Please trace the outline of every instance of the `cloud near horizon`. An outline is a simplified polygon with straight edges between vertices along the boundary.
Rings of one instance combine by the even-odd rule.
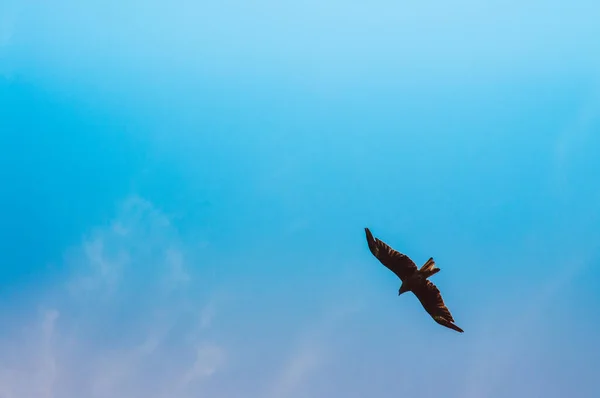
[[[214,302],[197,301],[189,287],[191,279],[181,242],[169,220],[149,202],[137,197],[124,200],[117,217],[109,224],[95,229],[78,246],[67,251],[65,280],[53,289],[39,293],[37,310],[21,322],[24,329],[0,342],[4,354],[0,361],[0,398],[23,397],[166,397],[175,391],[179,397],[193,396],[206,379],[220,371],[227,362],[227,353],[217,340],[206,336],[216,309]],[[192,321],[181,322],[188,316]]]
[[[0,398],[38,397],[151,397],[192,397],[218,390],[216,397],[235,396],[240,391],[225,377],[220,377],[235,356],[214,330],[214,320],[219,314],[222,297],[217,291],[201,291],[198,268],[186,260],[187,248],[168,218],[151,203],[139,197],[133,196],[123,201],[115,218],[105,225],[92,229],[78,245],[66,251],[63,277],[50,288],[38,292],[35,309],[18,318],[18,325],[0,341],[0,348],[5,355],[0,359]],[[321,317],[291,338],[290,349],[276,354],[281,359],[265,366],[265,371],[249,396],[280,397],[296,397],[301,386],[323,361],[326,339],[331,338],[332,328],[346,316],[360,307],[338,304],[324,311]],[[253,363],[246,358],[237,358],[238,362],[246,361],[244,368],[254,368]]]

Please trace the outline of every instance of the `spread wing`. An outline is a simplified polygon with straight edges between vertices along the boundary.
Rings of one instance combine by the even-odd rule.
[[[437,323],[455,330],[462,333],[464,331],[454,324],[454,320],[449,310],[446,306],[439,290],[431,281],[425,279],[424,283],[420,284],[417,286],[412,286],[412,291],[421,303],[424,308]]]
[[[410,275],[417,270],[416,264],[407,256],[391,248],[390,246],[378,239],[373,237],[369,229],[365,227],[366,236],[369,248],[372,253],[380,262],[394,273],[403,281]]]

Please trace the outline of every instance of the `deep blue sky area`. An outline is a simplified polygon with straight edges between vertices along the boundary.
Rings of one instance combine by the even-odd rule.
[[[459,2],[286,2],[94,1],[90,2],[10,0],[0,5],[0,319],[0,397],[212,397],[219,398],[382,397],[596,397],[596,378],[600,369],[600,310],[600,46],[599,3],[590,1]],[[411,293],[398,297],[399,280],[370,254],[364,235],[364,227],[420,265],[432,255],[442,271],[432,277],[464,335],[442,327],[431,319]]]

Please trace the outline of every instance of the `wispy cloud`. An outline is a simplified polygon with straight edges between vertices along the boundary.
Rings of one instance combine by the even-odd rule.
[[[182,380],[182,384],[179,388],[184,388],[196,381],[212,376],[225,362],[225,353],[223,349],[217,345],[210,343],[202,343],[195,348],[196,356],[193,365],[184,374]]]
[[[293,355],[288,360],[272,386],[269,397],[276,398],[278,397],[285,398],[297,396],[296,390],[302,385],[306,385],[309,378],[312,372],[317,370],[324,354],[323,347],[316,342],[311,342],[301,345]]]
[[[201,271],[187,260],[194,257],[170,220],[151,203],[139,197],[131,197],[121,203],[114,219],[87,232],[81,243],[66,251],[65,262],[66,272],[62,283],[54,284],[38,294],[38,312],[18,321],[30,331],[21,335],[13,334],[0,341],[0,351],[13,354],[0,356],[0,398],[35,397],[90,397],[107,398],[136,397],[192,397],[209,394],[220,396],[243,395],[227,371],[230,366],[243,373],[260,365],[263,370],[256,382],[254,391],[244,391],[249,396],[276,398],[295,397],[311,387],[311,378],[329,362],[328,346],[337,328],[357,307],[337,298],[325,301],[321,312],[308,317],[305,326],[290,336],[291,344],[281,350],[265,345],[265,354],[271,355],[277,350],[274,362],[238,353],[234,350],[253,343],[234,333],[232,346],[217,333],[222,309],[233,302],[241,305],[240,312],[227,314],[225,322],[235,329],[236,317],[250,310],[225,291],[199,291]]]
[[[68,271],[64,283],[40,293],[38,298],[41,314],[19,320],[28,332],[8,336],[0,342],[2,353],[11,353],[0,358],[0,397],[126,397],[165,397],[175,390],[191,395],[203,383],[225,367],[226,350],[214,339],[207,336],[212,318],[217,310],[215,303],[201,300],[185,287],[192,279],[193,267],[185,261],[186,248],[168,219],[149,202],[135,196],[123,201],[116,218],[106,225],[94,229],[80,245],[69,250],[65,260]],[[198,322],[184,322],[188,317],[198,319],[198,314],[202,314]]]
[[[338,329],[349,316],[365,308],[365,304],[361,301],[344,302],[338,299],[329,302],[320,317],[301,333],[299,341],[293,346],[283,367],[276,373],[274,379],[269,386],[269,390],[265,395],[270,398],[288,398],[305,396],[310,390],[311,383],[310,378],[325,366],[328,362],[330,354],[327,347],[335,338],[335,333]]]

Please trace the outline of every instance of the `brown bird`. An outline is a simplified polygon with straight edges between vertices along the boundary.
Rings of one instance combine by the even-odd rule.
[[[368,228],[365,228],[366,236],[369,248],[373,255],[385,266],[398,276],[402,282],[398,294],[400,295],[411,290],[421,303],[424,308],[435,321],[441,325],[462,333],[464,332],[461,328],[454,324],[454,320],[450,312],[444,303],[439,290],[428,278],[441,270],[436,267],[434,259],[430,257],[419,270],[415,263],[407,256],[393,249],[388,245],[382,241],[374,237]]]

